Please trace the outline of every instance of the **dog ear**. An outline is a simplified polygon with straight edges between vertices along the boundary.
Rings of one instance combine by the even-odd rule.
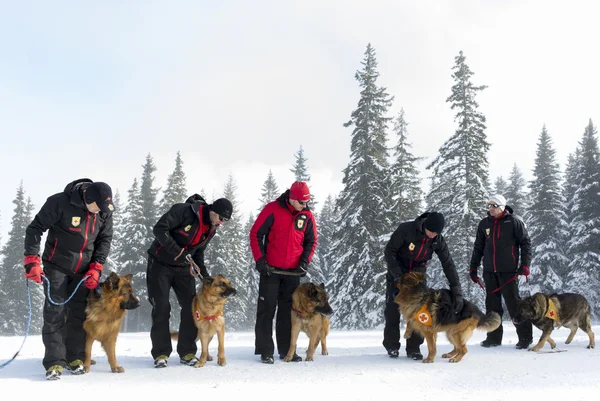
[[[416,285],[421,281],[418,275],[421,273],[412,272],[403,275],[400,280],[400,284],[404,286],[411,287],[415,286]]]
[[[325,289],[325,287],[324,283],[321,283],[320,286],[322,289]]]
[[[314,297],[318,295],[318,290],[314,283],[310,282],[308,288],[309,296]]]
[[[111,272],[111,273],[108,277],[105,282],[106,287],[110,290],[117,289],[119,284],[119,277],[115,272]]]
[[[128,274],[121,277],[123,278],[130,283],[132,279],[133,275],[134,274]]]
[[[419,282],[424,281],[426,280],[426,276],[425,273],[419,272],[414,272],[414,275],[417,277],[418,281]]]
[[[203,278],[202,282],[204,283],[202,284],[211,285],[214,281],[214,280],[211,276]]]

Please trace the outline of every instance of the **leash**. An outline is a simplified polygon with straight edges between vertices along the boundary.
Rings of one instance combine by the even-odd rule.
[[[31,298],[29,286],[29,281],[30,280],[26,279],[26,285],[28,305],[28,316],[27,323],[25,331],[25,335],[22,343],[20,347],[17,351],[13,356],[12,358],[0,365],[0,369],[1,369],[8,365],[18,356],[22,349],[28,336],[29,328],[30,330],[31,316]]]
[[[58,303],[51,299],[50,290],[50,280],[45,277],[45,275],[41,275],[42,279],[46,281],[47,287],[47,298],[49,302],[57,306],[61,306],[64,305],[70,301],[75,294],[82,283],[89,277],[91,277],[89,275],[83,276],[81,280],[80,280],[72,294],[67,298],[67,300],[61,303]]]
[[[294,272],[286,270],[281,269],[277,269],[271,266],[269,266],[269,270],[270,274],[284,275],[289,276],[294,276],[299,277],[304,273],[306,273],[302,271],[298,272]]]
[[[190,273],[193,277],[197,278],[197,277],[201,276],[201,270],[198,265],[194,262],[191,256],[192,255],[187,254],[186,257],[186,259],[189,263],[190,261]]]
[[[477,282],[484,292],[489,295],[501,291],[505,286],[514,281],[518,278],[518,274],[515,275],[515,276],[511,278],[505,283],[501,286],[493,290],[488,292],[485,288],[478,276],[477,278]],[[528,279],[526,275],[526,280],[528,284]]]

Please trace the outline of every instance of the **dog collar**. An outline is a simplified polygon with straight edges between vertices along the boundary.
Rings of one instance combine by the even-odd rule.
[[[302,318],[306,317],[307,313],[306,312],[302,312],[294,308],[291,309],[295,312]]]
[[[205,316],[201,316],[199,311],[196,311],[195,314],[196,319],[201,321],[206,320],[212,320],[223,316],[222,312],[216,315]]]

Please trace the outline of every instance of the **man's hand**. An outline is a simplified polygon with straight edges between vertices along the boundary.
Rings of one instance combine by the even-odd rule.
[[[308,262],[304,261],[301,261],[298,266],[298,270],[301,272],[299,276],[301,277],[305,277],[307,275],[308,269]]]
[[[103,265],[97,262],[93,262],[89,264],[89,269],[86,275],[89,276],[84,282],[84,284],[88,289],[92,290],[98,287],[99,283],[100,275],[103,269]]]
[[[477,272],[477,269],[471,269],[469,272],[470,279],[475,283],[479,283],[480,280],[479,280]]]
[[[256,270],[262,275],[270,275],[270,270],[265,258],[261,257],[256,263]]]
[[[527,278],[530,274],[530,269],[526,266],[521,266],[518,270],[518,275],[521,275],[526,277]]]
[[[463,298],[459,287],[453,287],[452,289],[451,287],[452,297],[452,301],[454,306],[454,310],[455,314],[460,314],[462,311],[464,307],[464,300]]]
[[[24,264],[25,270],[24,274],[26,278],[33,281],[37,283],[42,283],[42,278],[43,272],[40,265],[41,261],[40,257],[36,255],[29,255],[24,258]]]

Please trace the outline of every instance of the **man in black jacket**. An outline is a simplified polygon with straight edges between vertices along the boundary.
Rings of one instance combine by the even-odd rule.
[[[49,283],[51,299],[56,303],[62,303],[73,293],[71,300],[64,305],[55,305],[46,299],[44,304],[42,337],[45,348],[44,364],[47,379],[52,380],[60,378],[64,367],[77,375],[85,373],[83,365],[86,335],[83,326],[88,291],[97,288],[102,270],[110,249],[113,233],[112,211],[114,210],[111,187],[104,182],[93,182],[88,179],[80,179],[69,183],[63,191],[48,198],[34,219],[27,228],[24,243],[24,254],[25,276],[34,282],[41,283],[43,275]],[[48,229],[48,233],[43,254],[40,259],[40,246],[42,234]],[[74,292],[78,284],[86,276],[84,283]],[[43,285],[48,297],[47,285]],[[43,272],[41,265],[43,260]]]
[[[495,311],[502,317],[503,312],[501,298],[503,297],[511,318],[516,316],[519,300],[517,276],[521,275],[528,276],[530,272],[528,267],[531,261],[531,246],[529,237],[522,220],[514,216],[512,210],[502,195],[493,195],[488,202],[488,216],[481,221],[478,226],[469,272],[472,282],[480,283],[478,276],[478,268],[483,256],[483,277],[487,294],[486,299],[486,312]],[[516,349],[526,349],[532,342],[532,326],[530,322],[515,325],[519,341],[516,345]],[[497,329],[488,333],[486,339],[480,343],[482,347],[493,347],[501,345],[503,333],[502,325]]]
[[[383,344],[391,358],[399,357],[400,339],[400,315],[398,306],[394,301],[394,295],[395,289],[392,284],[402,275],[409,272],[425,272],[427,262],[433,257],[433,251],[437,254],[449,283],[456,314],[460,313],[464,305],[459,279],[446,243],[441,233],[445,224],[444,216],[437,212],[421,214],[416,220],[401,223],[392,235],[385,249],[385,258],[388,270],[386,277],[386,305],[384,313],[385,319],[384,337]],[[414,331],[406,344],[407,357],[416,360],[424,359],[419,348],[425,339]]]
[[[176,204],[158,220],[153,230],[155,238],[148,251],[147,284],[149,300],[152,305],[152,325],[150,334],[152,343],[151,352],[156,369],[166,367],[168,358],[172,351],[172,346],[169,328],[170,311],[169,292],[172,287],[182,308],[177,347],[181,363],[192,366],[198,361],[195,355],[197,351],[196,339],[197,331],[192,314],[192,302],[196,294],[196,282],[190,271],[189,256],[200,269],[201,277],[209,277],[204,261],[204,251],[219,226],[231,218],[233,207],[230,201],[224,198],[218,199],[209,206],[200,195],[195,194],[182,203]]]

